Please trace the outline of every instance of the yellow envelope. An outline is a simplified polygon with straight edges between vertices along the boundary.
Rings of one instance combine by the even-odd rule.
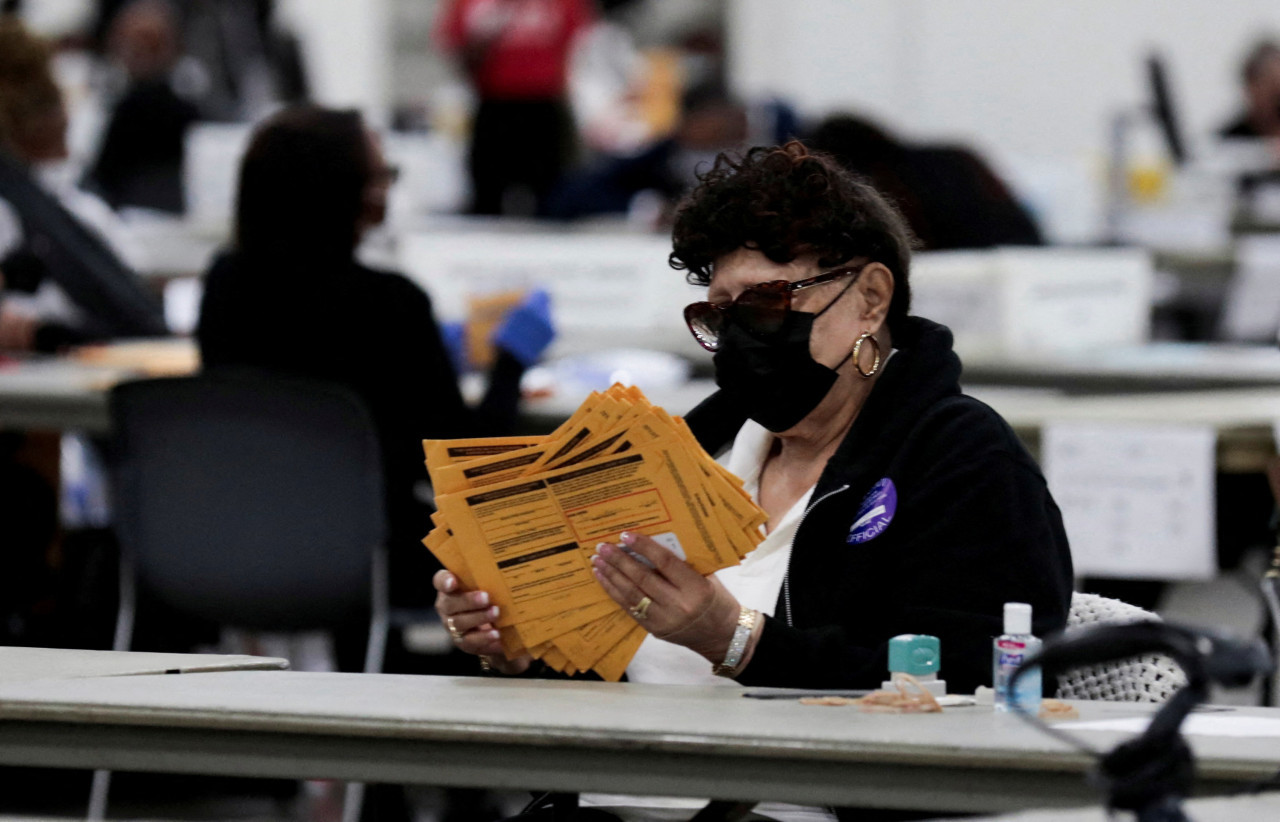
[[[594,670],[607,681],[616,682],[620,680],[625,672],[628,665],[644,640],[647,633],[643,627],[636,624],[629,633],[600,660],[594,666]]]
[[[546,438],[542,436],[520,436],[514,437],[472,438],[445,440],[423,440],[424,454],[428,466],[440,466],[503,453],[540,444]]]
[[[590,395],[570,419],[549,436],[424,441],[424,450],[440,506],[424,544],[470,588],[486,589],[502,613],[497,622],[505,654],[511,657],[527,653],[564,672],[593,669],[612,682],[621,678],[646,631],[608,597],[593,575],[589,560],[599,541],[616,542],[623,530],[647,534],[668,547],[704,576],[736,563],[763,539],[759,526],[768,518],[743,491],[741,482],[702,450],[683,421],[648,402],[638,388],[618,385]]]

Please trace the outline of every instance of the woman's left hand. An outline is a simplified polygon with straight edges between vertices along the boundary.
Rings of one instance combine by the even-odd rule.
[[[620,538],[621,545],[601,543],[592,559],[594,574],[608,594],[654,636],[692,649],[716,664],[723,660],[735,630],[741,609],[736,599],[714,577],[704,577],[669,550],[647,536],[625,532]]]

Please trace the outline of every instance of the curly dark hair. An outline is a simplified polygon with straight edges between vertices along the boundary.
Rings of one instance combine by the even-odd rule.
[[[910,306],[909,269],[912,236],[902,216],[883,196],[826,154],[808,149],[797,140],[778,147],[756,147],[737,157],[721,152],[710,170],[699,175],[699,183],[680,204],[675,217],[670,265],[677,270],[686,270],[689,283],[709,285],[716,259],[741,248],[757,250],[776,263],[789,263],[804,254],[816,253],[821,267],[836,266],[858,258],[884,264],[892,274],[895,286],[887,320],[892,331],[906,316]]]

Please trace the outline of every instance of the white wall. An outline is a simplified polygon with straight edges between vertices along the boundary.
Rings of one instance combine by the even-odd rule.
[[[360,108],[373,124],[385,124],[389,120],[392,83],[392,28],[388,0],[285,0],[279,4],[279,13],[301,40],[305,64],[316,101],[332,106]]]
[[[1272,0],[790,0],[737,0],[728,6],[728,41],[731,77],[739,91],[750,94],[780,94],[794,101],[803,113],[815,116],[841,109],[869,113],[909,137],[966,139],[997,155],[1096,156],[1105,150],[1109,114],[1146,99],[1142,57],[1154,45],[1167,55],[1174,90],[1189,137],[1204,137],[1236,108],[1239,99],[1237,69],[1242,54],[1261,33],[1280,34],[1280,4]]]

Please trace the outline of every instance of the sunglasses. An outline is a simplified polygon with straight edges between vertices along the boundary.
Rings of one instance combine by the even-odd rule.
[[[817,276],[796,281],[777,280],[763,283],[747,288],[730,303],[721,305],[705,301],[692,303],[683,310],[687,326],[701,347],[713,353],[719,349],[722,335],[729,324],[735,325],[758,339],[768,340],[780,332],[791,309],[792,295],[800,290],[860,274],[864,266],[840,268]]]

